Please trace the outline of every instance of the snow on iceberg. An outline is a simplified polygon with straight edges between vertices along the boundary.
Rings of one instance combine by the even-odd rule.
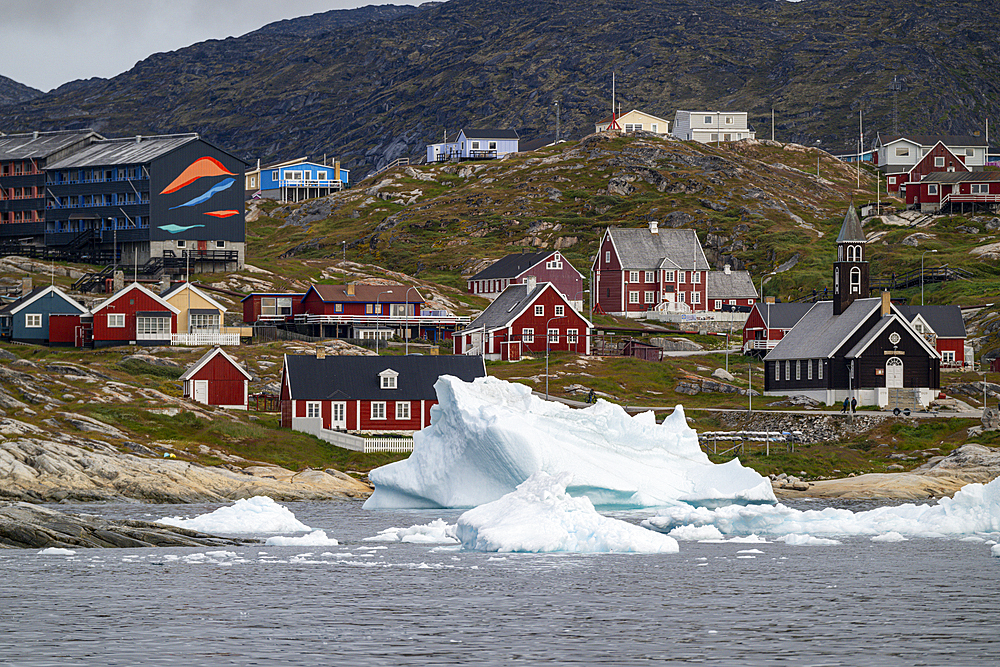
[[[320,529],[305,535],[292,537],[284,536],[273,536],[266,539],[265,546],[335,546],[340,544],[336,539],[327,537],[326,532]]]
[[[603,516],[597,512],[588,497],[571,497],[566,491],[571,479],[570,474],[550,475],[544,472],[537,472],[511,492],[497,500],[465,512],[458,519],[456,533],[464,549],[489,552],[522,552],[537,553],[560,552],[591,553],[676,553],[679,549],[677,541],[670,537],[627,522]]]
[[[412,543],[434,543],[457,544],[458,540],[455,534],[455,526],[447,523],[442,519],[437,519],[428,524],[413,526],[409,528],[388,528],[381,531],[376,536],[364,538],[364,541],[378,541]]]
[[[408,459],[375,469],[369,475],[376,488],[365,504],[365,508],[467,508],[497,500],[540,470],[551,474],[570,473],[573,481],[567,490],[571,495],[588,497],[596,506],[608,508],[654,507],[686,502],[703,505],[776,502],[770,482],[735,459],[723,465],[712,464],[699,446],[696,433],[687,425],[681,405],[660,425],[651,412],[630,416],[620,406],[603,401],[582,410],[535,397],[529,387],[486,376],[469,383],[444,375],[434,384],[439,402],[431,411],[431,425],[414,435],[414,450]]]
[[[232,505],[190,519],[182,517],[166,517],[159,519],[158,523],[214,534],[241,534],[306,532],[312,529],[298,521],[290,510],[265,496],[257,496],[252,498],[238,500]]]
[[[803,511],[781,505],[729,506],[712,509],[681,506],[666,508],[643,522],[643,526],[668,533],[681,526],[714,526],[725,534],[740,534],[757,533],[771,535],[878,536],[895,533],[903,537],[951,537],[1000,531],[1000,478],[985,485],[977,483],[966,485],[951,498],[942,498],[935,504],[883,507],[856,513],[849,510],[832,508]]]

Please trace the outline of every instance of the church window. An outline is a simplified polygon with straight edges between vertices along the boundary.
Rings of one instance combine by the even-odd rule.
[[[861,290],[861,270],[857,267],[851,268],[850,277],[850,293],[855,294],[855,293],[860,294]]]
[[[823,374],[824,362],[822,358],[817,361],[817,379],[823,380]]]
[[[786,381],[790,380],[791,375],[790,368],[790,361],[786,359],[785,364],[785,379]]]

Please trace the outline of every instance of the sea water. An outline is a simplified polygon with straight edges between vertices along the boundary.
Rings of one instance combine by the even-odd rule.
[[[256,545],[190,549],[77,549],[73,555],[41,553],[37,550],[0,550],[0,666],[110,665],[568,665],[572,664],[861,665],[987,665],[1000,663],[1000,640],[995,615],[1000,565],[983,540],[915,538],[900,542],[872,542],[869,537],[841,538],[836,546],[794,546],[783,543],[680,542],[680,553],[653,555],[494,554],[465,552],[445,545],[365,541],[388,527],[407,527],[441,518],[454,524],[459,511],[363,511],[359,502],[285,503],[298,520],[340,542],[335,546],[288,547]],[[134,504],[57,507],[115,518],[156,519],[167,516],[204,514],[222,505],[151,506]],[[651,512],[615,512],[614,517],[638,523]],[[868,509],[871,504],[840,504],[853,509]],[[799,509],[816,508],[818,503],[798,503]]]

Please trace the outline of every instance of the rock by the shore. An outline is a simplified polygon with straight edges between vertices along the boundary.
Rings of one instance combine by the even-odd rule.
[[[0,502],[0,548],[119,548],[233,546],[258,542],[252,539],[227,539],[181,528],[136,520],[108,520],[92,515],[69,514],[22,502]]]

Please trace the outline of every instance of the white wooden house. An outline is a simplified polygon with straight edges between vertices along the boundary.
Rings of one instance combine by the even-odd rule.
[[[695,141],[703,143],[710,143],[722,141],[735,141],[755,138],[755,130],[748,124],[748,112],[694,111],[678,110],[675,115],[673,136],[684,141]]]

